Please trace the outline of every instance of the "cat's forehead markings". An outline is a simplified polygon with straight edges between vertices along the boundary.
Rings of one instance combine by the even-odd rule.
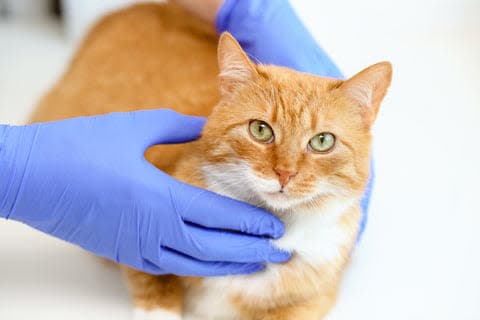
[[[314,131],[316,131],[318,123],[318,112],[311,112],[310,121],[310,128]]]
[[[277,101],[274,109],[276,114],[275,119],[281,121],[283,125],[289,128],[295,128],[299,129],[309,123],[314,113],[312,114],[310,105],[312,102],[312,97],[298,92],[280,92],[279,97]]]
[[[266,120],[272,125],[282,127],[282,131],[289,134],[293,131],[303,134],[314,132],[320,130],[322,120],[326,115],[325,100],[329,99],[330,90],[337,85],[338,80],[320,79],[318,77],[306,79],[304,74],[301,78],[289,78],[287,83],[283,74],[279,75],[274,72],[262,72],[263,84],[259,86],[261,94],[257,97],[263,100],[262,109],[267,109],[263,115],[267,116]]]
[[[272,85],[271,84],[272,89],[271,89],[274,94],[272,95],[272,99],[271,103],[272,107],[271,106],[272,112],[272,120],[273,122],[277,122],[278,120],[278,111],[279,105],[277,102],[277,94],[275,94],[276,88]]]

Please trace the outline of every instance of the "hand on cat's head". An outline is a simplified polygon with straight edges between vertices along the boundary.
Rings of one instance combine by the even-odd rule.
[[[259,65],[252,63],[235,39],[226,32],[220,37],[218,53],[221,100],[214,109],[205,128],[202,139],[208,164],[204,169],[207,180],[221,188],[224,193],[242,195],[242,199],[270,208],[280,210],[308,204],[315,205],[327,196],[360,196],[368,179],[370,151],[370,130],[391,81],[391,63],[383,62],[371,66],[346,80],[342,80],[320,77],[277,66]]]

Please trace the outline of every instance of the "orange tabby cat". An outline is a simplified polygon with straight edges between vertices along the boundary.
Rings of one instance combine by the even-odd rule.
[[[268,265],[264,271],[252,275],[205,278],[148,275],[128,268],[124,268],[136,309],[136,319],[319,319],[332,307],[340,279],[356,239],[361,215],[359,203],[369,174],[370,129],[391,80],[391,65],[385,62],[371,66],[346,81],[337,80],[300,73],[282,67],[254,65],[229,33],[221,36],[218,46],[218,67],[217,62],[217,36],[211,27],[190,16],[173,4],[138,4],[106,17],[90,32],[65,75],[43,100],[31,121],[44,121],[77,116],[143,109],[147,106],[167,106],[188,114],[208,116],[208,122],[199,141],[179,146],[157,146],[146,152],[147,159],[163,170],[185,182],[263,207],[280,217],[286,225],[286,236],[273,242],[279,247],[292,252],[294,258],[282,265]]]

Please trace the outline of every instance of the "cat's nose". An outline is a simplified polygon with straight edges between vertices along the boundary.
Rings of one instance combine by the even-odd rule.
[[[297,174],[297,172],[292,170],[287,170],[276,168],[274,170],[279,177],[279,181],[282,188],[285,187],[285,186],[290,180],[292,178]]]

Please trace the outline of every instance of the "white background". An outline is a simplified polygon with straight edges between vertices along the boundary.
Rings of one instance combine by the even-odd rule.
[[[292,2],[314,35],[348,76],[379,60],[390,60],[394,67],[393,84],[380,112],[375,130],[375,153],[377,176],[368,226],[344,281],[337,306],[330,316],[330,320],[349,319],[453,319],[457,320],[480,319],[480,169],[480,86],[480,0],[376,1],[317,1],[297,0]],[[0,221],[0,319],[131,319],[131,305],[120,275],[114,267],[106,266],[79,249],[12,222]],[[67,40],[60,25],[48,20],[21,19],[13,21],[0,21],[0,123],[22,123],[40,96],[61,73],[72,51],[72,41]]]

